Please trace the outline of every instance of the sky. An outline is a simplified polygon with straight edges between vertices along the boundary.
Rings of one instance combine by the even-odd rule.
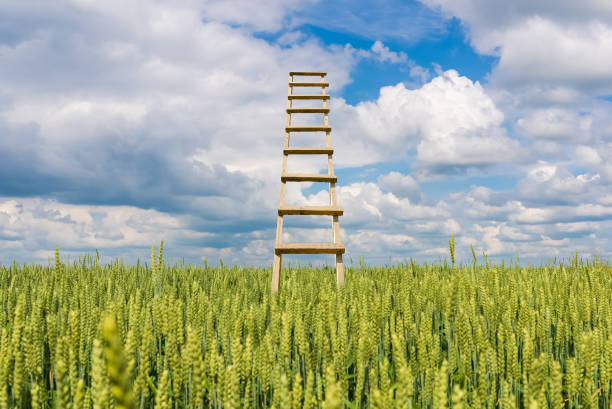
[[[585,257],[612,256],[612,100],[612,3],[608,0],[419,0],[356,1],[276,0],[125,1],[65,0],[47,1],[7,0],[0,2],[0,264],[47,262],[57,245],[64,258],[99,252],[106,261],[121,257],[130,262],[149,258],[151,246],[164,241],[165,254],[173,260],[230,264],[271,265],[275,235],[289,71],[326,71],[331,96],[329,116],[339,203],[345,209],[340,224],[346,263],[391,264],[413,258],[420,262],[435,262],[448,255],[448,238],[454,233],[458,261],[471,260],[470,245],[492,258],[540,263],[577,252]],[[331,241],[330,217],[285,216],[284,241]],[[286,204],[316,205],[329,203],[327,186],[320,183],[288,183]],[[325,158],[289,158],[289,172],[326,172]],[[317,146],[319,135],[303,135],[292,140],[296,146]],[[321,255],[306,259],[284,256],[288,262],[333,262]]]

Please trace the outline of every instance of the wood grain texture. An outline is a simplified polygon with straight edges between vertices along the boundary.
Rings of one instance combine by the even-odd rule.
[[[297,154],[322,154],[333,155],[333,148],[329,147],[292,147],[284,149],[284,155]]]
[[[329,95],[315,94],[298,94],[296,95],[290,95],[289,94],[288,99],[295,100],[314,100],[318,99],[325,100],[331,99]]]
[[[328,132],[332,131],[330,126],[320,125],[292,125],[294,126],[290,126],[286,127],[286,132],[308,132],[323,131]]]
[[[337,181],[337,176],[335,175],[318,174],[298,173],[281,173],[281,181],[284,182],[335,182]]]
[[[298,243],[289,242],[283,243],[275,247],[275,253],[279,254],[341,254],[345,252],[345,247],[343,243]]]
[[[321,215],[338,216],[343,214],[343,208],[340,206],[283,206],[278,208],[278,215]]]
[[[330,83],[322,82],[290,82],[289,85],[291,87],[328,87]]]
[[[329,108],[315,107],[303,107],[301,108],[289,108],[287,109],[287,113],[329,113]]]
[[[325,76],[328,74],[325,72],[314,72],[296,71],[290,71],[290,76]]]

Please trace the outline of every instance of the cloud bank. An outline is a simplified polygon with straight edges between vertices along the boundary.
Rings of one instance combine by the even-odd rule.
[[[325,20],[340,33],[354,35],[358,26],[369,45],[361,47],[339,41],[326,43],[308,30],[320,21],[319,2],[267,2],[256,7],[249,2],[183,1],[168,4],[143,0],[136,3],[65,1],[50,3],[7,2],[0,6],[5,22],[0,27],[0,262],[46,260],[57,244],[67,254],[76,255],[99,249],[106,257],[147,257],[147,248],[163,239],[171,254],[196,262],[221,256],[228,262],[268,265],[271,261],[278,193],[287,72],[298,67],[329,72],[332,138],[336,153],[333,159],[340,177],[339,200],[346,210],[340,224],[350,257],[366,256],[375,263],[414,257],[430,260],[446,253],[445,242],[452,232],[458,239],[458,255],[467,257],[470,242],[500,258],[518,252],[534,259],[577,250],[587,254],[611,255],[610,237],[612,165],[605,159],[612,154],[612,111],[609,64],[612,12],[607,2],[589,1],[579,7],[570,2],[547,4],[427,0],[424,5],[391,2],[377,9],[376,19],[364,19],[368,4],[355,5],[359,10],[336,21]],[[395,45],[400,38],[409,43],[445,32],[443,16],[460,18],[475,51],[499,58],[485,82],[473,80],[453,68],[433,73]],[[377,97],[350,105],[342,96],[357,66],[364,61],[405,69],[405,81],[382,87]],[[325,240],[329,232],[328,220],[295,221],[286,239]],[[314,184],[288,189],[289,199],[297,203],[326,203],[328,195]],[[301,159],[289,164],[296,169],[324,172],[326,164]],[[504,177],[513,179],[511,186],[495,186]]]

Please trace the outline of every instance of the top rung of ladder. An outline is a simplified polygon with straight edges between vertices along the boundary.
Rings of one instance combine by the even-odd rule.
[[[324,77],[328,73],[324,72],[292,72],[294,71],[290,72],[290,76],[319,76]]]

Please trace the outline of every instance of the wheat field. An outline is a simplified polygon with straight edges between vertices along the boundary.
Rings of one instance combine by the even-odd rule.
[[[585,261],[577,256],[538,267],[490,262],[486,257],[455,265],[453,241],[450,262],[417,265],[413,262],[377,267],[362,265],[346,268],[346,287],[337,289],[332,268],[305,266],[285,269],[279,295],[270,294],[270,268],[169,264],[160,249],[152,251],[151,262],[125,265],[119,260],[103,265],[92,255],[62,262],[59,253],[50,265],[15,265],[0,267],[0,408],[349,408],[611,408],[612,346],[612,266],[597,260]]]

